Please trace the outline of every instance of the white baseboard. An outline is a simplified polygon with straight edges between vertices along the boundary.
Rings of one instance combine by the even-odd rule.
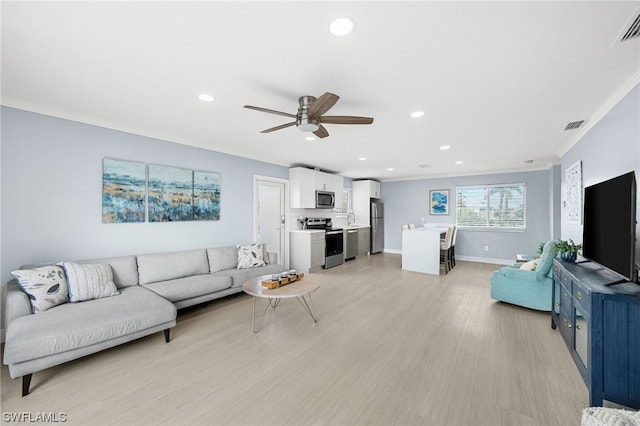
[[[456,255],[456,259],[458,260],[474,262],[483,263],[497,264],[502,265],[512,265],[515,263],[515,259],[508,259],[486,258],[482,257],[466,256]]]
[[[456,255],[456,259],[464,261],[474,262],[481,263],[486,263],[502,265],[512,265],[515,263],[515,259],[508,259],[490,258],[478,257],[470,256]],[[384,248],[383,253],[402,254],[402,250],[390,249]]]

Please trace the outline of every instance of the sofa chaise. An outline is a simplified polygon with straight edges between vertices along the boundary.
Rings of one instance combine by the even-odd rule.
[[[266,262],[276,254],[264,254],[265,263],[257,262],[249,265],[241,259],[242,268],[238,268],[239,246],[221,247],[173,252],[124,256],[76,261],[71,264],[62,263],[69,286],[69,301],[40,311],[32,302],[35,298],[24,290],[23,282],[13,280],[8,283],[5,304],[5,319],[6,331],[4,359],[12,378],[22,377],[22,396],[28,395],[32,373],[158,332],[163,330],[166,342],[170,341],[170,328],[176,324],[177,309],[205,302],[242,291],[242,282],[260,275],[282,273],[284,265]],[[105,271],[112,280],[113,289],[106,296],[74,302],[78,292],[71,293],[72,266],[89,282],[95,271]],[[23,267],[22,271],[38,273],[42,276],[42,267]],[[58,289],[57,284],[50,288]]]

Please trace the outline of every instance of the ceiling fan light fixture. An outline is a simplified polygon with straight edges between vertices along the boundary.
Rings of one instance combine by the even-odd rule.
[[[304,124],[300,124],[298,127],[298,129],[304,132],[313,132],[318,130],[319,128],[320,127],[316,124],[312,123],[306,123]]]
[[[301,117],[297,119],[297,128],[302,131],[305,132],[314,132],[318,130],[319,126],[317,120],[306,117]]]
[[[312,136],[306,136],[305,139],[307,141],[312,141],[316,140],[316,138]]]
[[[354,30],[355,24],[353,20],[349,18],[343,17],[342,18],[338,18],[332,21],[329,27],[330,32],[335,36],[340,37],[345,36],[349,34]]]

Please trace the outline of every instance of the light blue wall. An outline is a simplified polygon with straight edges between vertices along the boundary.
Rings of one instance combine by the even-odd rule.
[[[288,179],[288,168],[211,151],[10,108],[2,106],[2,219],[2,284],[10,279],[10,271],[22,264],[185,249],[236,244],[253,240],[253,174]],[[219,221],[166,223],[103,224],[101,219],[102,163],[104,157],[167,165],[221,173],[221,216]]]
[[[550,234],[553,239],[559,239],[561,236],[561,180],[560,178],[561,168],[560,164],[552,166],[549,170],[549,180],[550,188],[549,186],[550,208]]]
[[[562,201],[566,201],[565,170],[578,161],[582,161],[583,188],[631,171],[636,171],[636,180],[640,180],[640,85],[637,86],[630,92],[576,144],[562,157],[561,162],[562,170],[561,175]],[[562,216],[562,239],[570,238],[577,242],[582,242],[582,225],[566,223],[566,212],[563,203]],[[636,226],[636,263],[640,263],[640,227]],[[640,197],[638,197],[638,207],[637,211],[640,212]]]
[[[456,223],[456,186],[489,184],[525,183],[527,200],[526,209],[526,230],[509,232],[505,231],[460,229],[457,236],[456,247],[456,256],[477,260],[485,260],[491,262],[507,263],[514,259],[516,253],[535,254],[540,242],[546,241],[552,237],[551,217],[550,212],[553,197],[548,192],[554,187],[551,181],[553,174],[549,171],[537,171],[533,172],[501,174],[390,182],[383,182],[381,187],[382,197],[385,207],[385,250],[400,251],[402,247],[401,232],[401,225],[407,223],[422,224],[422,217],[426,223]],[[429,216],[429,190],[449,189],[450,193],[450,214],[445,216]],[[484,251],[484,245],[489,245],[489,251]]]

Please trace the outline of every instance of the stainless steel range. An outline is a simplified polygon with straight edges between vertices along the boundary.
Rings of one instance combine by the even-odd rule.
[[[325,269],[340,265],[344,263],[344,231],[340,228],[333,228],[331,218],[305,218],[304,229],[318,229],[325,230]]]

